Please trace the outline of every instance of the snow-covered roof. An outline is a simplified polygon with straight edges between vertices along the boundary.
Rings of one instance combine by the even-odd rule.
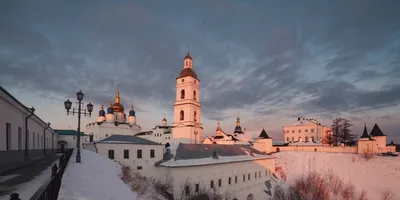
[[[160,145],[160,144],[155,142],[138,137],[129,135],[112,135],[108,137],[97,142],[98,143],[110,143],[129,144],[138,144],[155,145]]]
[[[180,167],[195,166],[217,164],[248,161],[263,159],[271,159],[275,158],[271,156],[252,148],[248,145],[232,145],[210,144],[185,144],[181,143],[178,145],[171,145],[166,152],[164,156],[164,159],[156,164],[157,166],[172,167]]]

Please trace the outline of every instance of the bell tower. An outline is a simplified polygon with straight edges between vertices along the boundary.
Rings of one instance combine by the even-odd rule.
[[[201,123],[201,116],[200,93],[200,81],[197,76],[193,68],[193,61],[191,55],[189,49],[184,59],[184,66],[180,73],[179,77],[176,78],[176,100],[174,106],[174,119],[172,132],[173,138],[174,143],[195,143],[200,144],[202,139],[202,133],[203,127]]]

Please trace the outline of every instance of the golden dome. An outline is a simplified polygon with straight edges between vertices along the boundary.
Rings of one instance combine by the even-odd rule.
[[[112,106],[112,107],[115,113],[116,112],[124,112],[124,108],[122,104],[120,102],[120,97],[119,90],[117,90],[116,95],[115,102]]]

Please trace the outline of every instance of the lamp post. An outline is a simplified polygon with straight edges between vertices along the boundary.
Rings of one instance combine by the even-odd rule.
[[[81,162],[80,147],[80,128],[81,114],[84,114],[84,116],[88,115],[90,117],[93,110],[93,106],[91,103],[87,104],[87,111],[89,112],[86,112],[86,109],[82,109],[81,106],[84,95],[80,90],[77,94],[78,106],[78,108],[74,107],[72,111],[70,111],[72,105],[71,101],[68,100],[64,102],[64,105],[67,111],[67,115],[69,115],[71,113],[73,114],[71,115],[78,114],[78,119],[77,138],[77,148],[76,163],[80,163]]]
[[[28,140],[28,119],[32,116],[34,115],[35,108],[33,107],[29,109],[28,109],[30,113],[26,118],[25,116],[25,155],[27,156],[29,155],[28,152],[29,145]]]
[[[44,128],[43,133],[43,142],[44,150],[44,154],[46,154],[46,130],[50,127],[50,123],[47,123],[47,126]]]

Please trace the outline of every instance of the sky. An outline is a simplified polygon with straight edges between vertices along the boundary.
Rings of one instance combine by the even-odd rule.
[[[160,123],[165,113],[168,123],[172,123],[176,78],[183,67],[183,60],[189,45],[195,71],[200,79],[200,100],[202,107],[203,136],[214,134],[218,121],[225,132],[232,132],[238,114],[249,135],[258,134],[264,128],[274,139],[283,140],[282,126],[294,123],[299,116],[318,119],[323,125],[330,126],[333,118],[340,116],[350,119],[353,124],[353,133],[360,136],[365,122],[369,131],[376,122],[390,140],[400,143],[400,24],[400,1],[348,0],[268,1],[261,0],[245,1],[241,0],[163,1],[65,1],[0,1],[0,84],[28,107],[34,106],[39,117],[51,123],[53,128],[60,129],[66,128],[75,129],[77,125],[77,117],[67,116],[63,104],[66,99],[75,100],[79,90],[85,93],[84,102],[94,104],[94,114],[83,118],[83,124],[96,120],[101,103],[107,107],[118,87],[126,113],[134,103],[138,124],[146,131]]]

